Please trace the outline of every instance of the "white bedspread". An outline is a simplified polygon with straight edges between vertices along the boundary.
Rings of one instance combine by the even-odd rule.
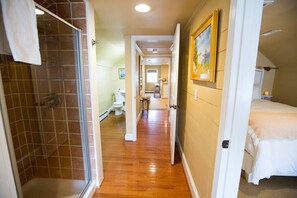
[[[263,139],[259,139],[253,128],[249,126],[246,145],[245,150],[250,153],[253,158],[252,172],[249,177],[251,183],[259,184],[259,180],[265,178],[269,178],[274,175],[293,176],[297,176],[297,138],[281,138]],[[287,105],[272,102],[264,100],[254,100],[252,103],[252,107],[251,112],[267,112],[280,113],[284,112],[291,113],[297,113],[297,108]]]
[[[251,112],[276,112],[274,113],[289,112],[297,113],[297,107],[292,107],[292,106],[280,103],[268,101],[269,100],[253,100],[252,103],[251,108]]]

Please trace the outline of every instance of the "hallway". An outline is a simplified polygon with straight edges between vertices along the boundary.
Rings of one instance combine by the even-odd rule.
[[[169,127],[167,111],[150,110],[149,117],[145,112],[138,125],[138,137],[136,142],[124,142],[125,128],[125,120],[124,116],[117,117],[111,114],[101,123],[101,130],[104,176],[105,177],[100,189],[97,189],[94,195],[95,198],[102,197],[191,197],[185,175],[180,160],[173,166],[170,165],[170,158]]]

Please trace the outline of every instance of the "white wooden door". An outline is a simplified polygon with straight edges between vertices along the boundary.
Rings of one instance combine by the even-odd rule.
[[[172,62],[170,72],[170,95],[169,99],[170,109],[170,141],[171,159],[171,163],[173,166],[174,162],[175,144],[176,139],[177,117],[177,102],[178,82],[179,61],[180,36],[180,24],[177,24],[175,33],[174,37],[172,53]]]

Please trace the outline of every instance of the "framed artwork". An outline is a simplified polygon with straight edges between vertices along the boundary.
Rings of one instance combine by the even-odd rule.
[[[125,79],[126,75],[125,70],[125,68],[119,68],[118,71],[119,75],[119,79]]]
[[[217,48],[218,26],[218,10],[215,10],[196,31],[192,36],[191,39],[190,57],[191,63],[191,79],[196,80],[210,82],[215,82],[216,58]]]

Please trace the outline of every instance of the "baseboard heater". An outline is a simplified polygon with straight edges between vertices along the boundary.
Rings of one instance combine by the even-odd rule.
[[[99,115],[99,120],[100,122],[106,118],[109,114],[109,110],[104,111],[102,114]]]

